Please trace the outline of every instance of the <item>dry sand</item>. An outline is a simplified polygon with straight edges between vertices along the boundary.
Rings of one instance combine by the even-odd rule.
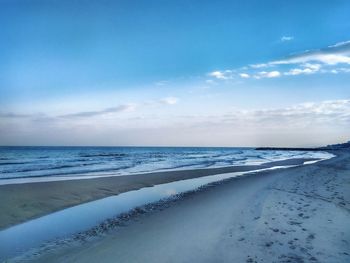
[[[272,162],[261,165],[244,166],[240,166],[219,168],[161,172],[123,176],[107,177],[93,179],[71,180],[51,182],[30,183],[6,185],[0,185],[0,230],[10,226],[60,210],[68,207],[114,195],[124,192],[158,184],[216,174],[244,171],[266,168],[281,165],[294,165],[301,164],[305,161],[313,160],[315,159],[291,159],[289,160]]]
[[[33,258],[33,262],[203,262],[322,262],[333,263],[350,262],[350,152],[338,152],[338,157],[311,165],[280,170],[262,172],[255,175],[232,179],[190,195],[170,204],[168,208],[140,215],[128,221],[126,226],[117,228],[98,238],[75,247],[64,247],[46,252]]]

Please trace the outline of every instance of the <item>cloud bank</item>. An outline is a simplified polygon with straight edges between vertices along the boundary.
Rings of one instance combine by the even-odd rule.
[[[226,70],[219,70],[209,73],[208,75],[218,80],[243,79],[255,79],[274,78],[284,76],[289,76],[289,77],[301,75],[309,75],[319,73],[332,73],[330,74],[346,73],[350,73],[350,41],[344,41],[322,49],[306,51],[288,56],[282,59],[275,60],[257,64],[248,65],[240,69]],[[281,38],[282,42],[293,40],[293,37],[285,36]]]
[[[127,104],[123,105],[120,105],[116,107],[112,107],[97,111],[86,111],[68,114],[56,116],[59,118],[85,118],[92,117],[109,114],[113,113],[117,113],[131,111],[135,109],[135,105],[131,104]]]
[[[57,145],[171,145],[178,146],[182,145],[215,146],[261,146],[265,145],[284,146],[313,146],[344,141],[349,139],[350,121],[350,99],[315,102],[308,102],[281,108],[251,109],[237,109],[214,115],[212,114],[205,115],[193,112],[192,114],[162,115],[161,111],[149,113],[144,112],[146,108],[142,110],[132,110],[127,104],[116,107],[94,112],[84,111],[63,117],[55,118],[48,121],[38,121],[33,117],[19,117],[10,114],[2,115],[0,125],[0,145],[26,145],[30,142],[35,145],[52,145],[53,141]],[[103,114],[110,114],[129,113],[117,118],[105,118]]]

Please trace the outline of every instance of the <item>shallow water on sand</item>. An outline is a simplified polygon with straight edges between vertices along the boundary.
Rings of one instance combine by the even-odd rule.
[[[169,198],[188,191],[195,190],[204,185],[234,177],[240,176],[251,172],[241,172],[221,174],[191,179],[162,184],[144,188],[101,199],[72,207],[11,227],[0,232],[0,261],[7,259],[20,254],[32,248],[37,247],[46,242],[64,238],[77,233],[88,230],[108,219],[113,218],[134,208],[153,203],[165,198]],[[285,168],[289,166],[280,167],[267,168],[258,170],[269,170],[279,168]]]

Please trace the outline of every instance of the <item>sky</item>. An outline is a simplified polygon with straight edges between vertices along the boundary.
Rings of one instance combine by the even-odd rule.
[[[350,2],[346,0],[302,1],[253,0],[243,1],[195,1],[191,0],[165,1],[141,0],[137,1],[19,0],[0,0],[0,145],[183,146],[315,146],[350,141]]]

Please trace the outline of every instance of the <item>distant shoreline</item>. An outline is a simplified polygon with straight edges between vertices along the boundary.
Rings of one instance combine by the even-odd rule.
[[[290,151],[324,151],[328,149],[323,148],[301,148],[285,147],[257,147],[259,148],[255,148],[255,150],[267,150]]]
[[[334,151],[348,149],[350,148],[350,141],[343,143],[330,145],[319,147],[256,147],[255,150],[273,150],[292,151]]]

